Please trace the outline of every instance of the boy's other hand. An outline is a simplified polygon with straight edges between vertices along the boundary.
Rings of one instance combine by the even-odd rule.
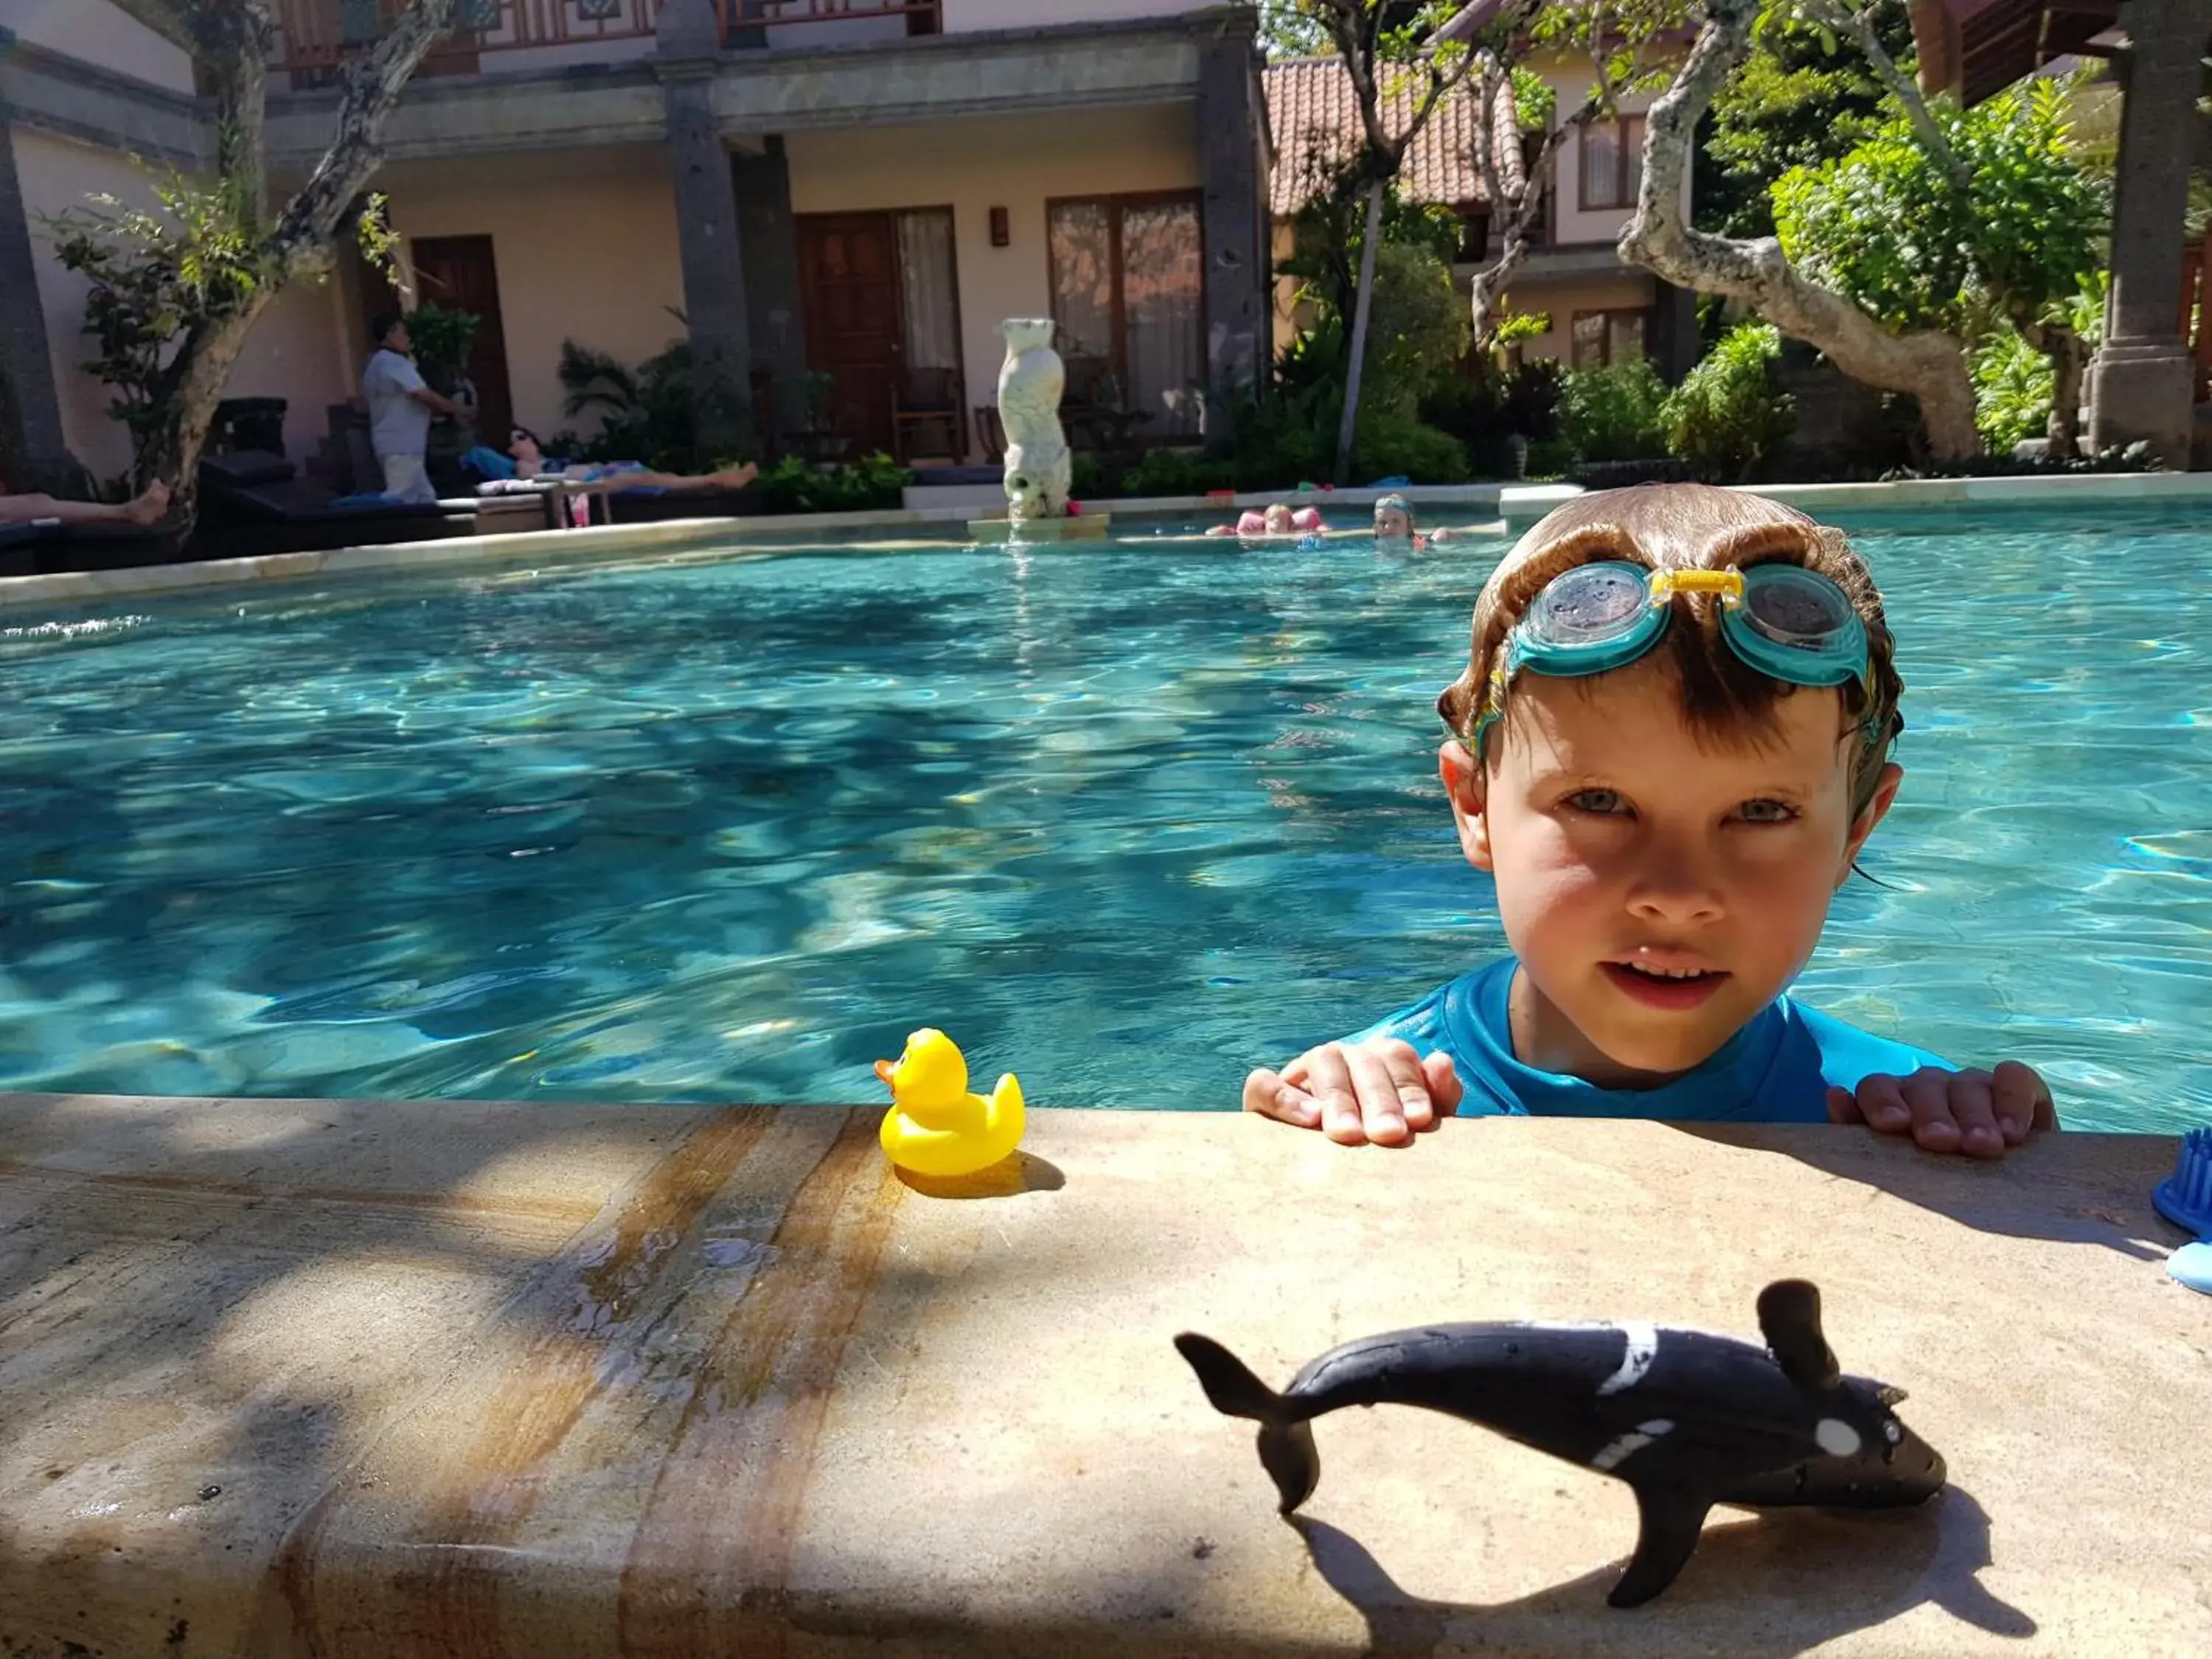
[[[2018,1061],[2004,1061],[1990,1071],[1976,1068],[1956,1072],[1926,1066],[1905,1078],[1875,1073],[1863,1079],[1855,1091],[1831,1086],[1826,1094],[1830,1121],[1839,1124],[1863,1123],[1881,1134],[1910,1133],[1917,1146],[1927,1152],[1997,1158],[2038,1131],[2057,1128],[2052,1097],[2047,1085],[2032,1068]]]
[[[1277,1071],[1257,1068],[1248,1076],[1243,1091],[1243,1109],[1299,1127],[1320,1127],[1330,1139],[1343,1145],[1402,1146],[1454,1114],[1463,1096],[1463,1087],[1447,1054],[1438,1051],[1424,1058],[1401,1038],[1376,1038],[1357,1043],[1332,1042],[1312,1048]]]

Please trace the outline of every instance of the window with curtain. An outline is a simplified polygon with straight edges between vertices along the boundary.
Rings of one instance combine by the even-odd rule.
[[[1646,356],[1647,310],[1642,309],[1620,309],[1577,313],[1572,318],[1571,328],[1571,363],[1577,368],[1595,368],[1628,362]]]
[[[1579,206],[1584,210],[1623,209],[1633,206],[1640,190],[1644,124],[1643,116],[1627,116],[1613,122],[1592,123],[1583,128],[1581,137],[1581,182]]]
[[[1197,435],[1202,410],[1197,388],[1203,384],[1203,274],[1199,198],[1193,193],[1171,196],[1116,197],[1053,203],[1048,212],[1054,317],[1059,325],[1072,399],[1113,402],[1152,417],[1134,428],[1140,441]]]
[[[903,362],[910,369],[956,370],[961,366],[953,213],[945,209],[906,212],[896,215]]]

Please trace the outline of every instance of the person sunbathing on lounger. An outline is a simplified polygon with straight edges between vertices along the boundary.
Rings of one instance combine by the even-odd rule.
[[[748,462],[702,475],[681,475],[651,470],[635,461],[568,465],[550,461],[543,455],[538,439],[527,428],[512,428],[507,452],[514,463],[517,478],[561,478],[574,490],[586,493],[639,490],[741,489],[751,483],[758,472],[756,465]]]
[[[6,494],[4,480],[0,480],[0,525],[29,524],[45,520],[58,521],[64,525],[130,525],[145,528],[157,522],[167,511],[171,492],[169,485],[157,481],[131,501],[117,504],[61,500],[44,494]]]

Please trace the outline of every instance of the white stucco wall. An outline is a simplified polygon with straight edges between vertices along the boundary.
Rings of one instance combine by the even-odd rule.
[[[1615,276],[1547,279],[1537,277],[1515,281],[1505,297],[1506,308],[1513,313],[1548,314],[1553,325],[1549,331],[1521,343],[1524,356],[1571,361],[1571,324],[1576,313],[1603,311],[1644,309],[1653,305],[1654,281],[1648,273],[1626,270]]]
[[[104,0],[0,0],[0,24],[27,42],[115,73],[190,94],[195,89],[191,65],[187,54]]]
[[[1554,159],[1554,209],[1552,227],[1555,246],[1613,243],[1632,214],[1627,208],[1584,210],[1579,207],[1583,132],[1571,133]],[[1591,88],[1591,76],[1586,64],[1556,59],[1531,65],[1555,93],[1559,110],[1569,112],[1579,107]],[[1659,88],[1626,95],[1620,102],[1623,114],[1644,114],[1656,100]],[[1689,197],[1688,173],[1686,168],[1684,191],[1686,210]]]
[[[568,425],[591,425],[563,416],[557,369],[561,341],[567,337],[634,365],[682,337],[683,286],[671,162],[665,147],[637,145],[591,151],[554,151],[388,164],[374,184],[389,196],[392,224],[406,239],[483,234],[492,238],[514,417],[544,435]],[[345,370],[348,392],[368,352],[365,340],[356,339]]]
[[[136,207],[153,204],[149,178],[121,155],[16,127],[11,137],[36,264],[38,297],[45,317],[65,440],[77,458],[102,477],[120,475],[131,462],[127,433],[106,412],[111,392],[79,367],[94,349],[83,329],[89,283],[65,269],[52,254],[52,238],[43,219],[84,206],[88,196],[106,192]]]
[[[276,296],[249,335],[225,389],[227,397],[279,397],[287,400],[284,428],[287,457],[298,465],[316,453],[328,431],[327,405],[343,400],[349,389],[341,352],[340,323],[343,308],[337,283],[326,277],[291,285]]]

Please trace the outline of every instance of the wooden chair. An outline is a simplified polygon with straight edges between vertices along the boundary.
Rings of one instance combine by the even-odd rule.
[[[994,465],[1003,464],[1006,452],[1006,441],[1001,416],[994,405],[978,405],[973,410],[976,437],[988,461]]]
[[[892,420],[894,458],[903,464],[919,456],[941,456],[955,465],[965,459],[968,443],[963,378],[959,369],[952,368],[906,368],[892,377]]]

